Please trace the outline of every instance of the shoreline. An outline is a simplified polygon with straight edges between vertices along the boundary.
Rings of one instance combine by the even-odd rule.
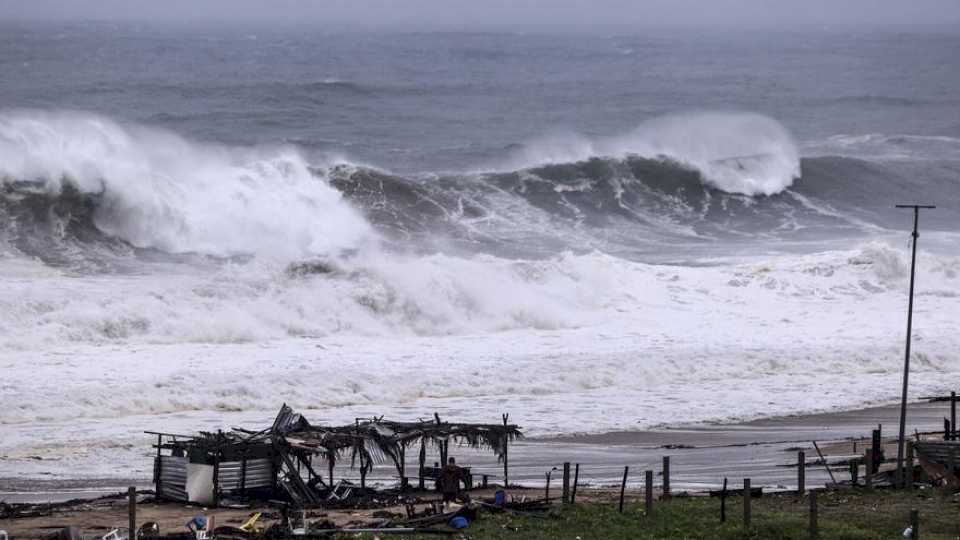
[[[545,472],[567,461],[581,464],[581,480],[584,485],[601,486],[619,482],[624,465],[638,472],[627,482],[632,485],[640,483],[642,469],[660,470],[662,456],[670,455],[672,460],[672,483],[677,489],[700,490],[718,486],[725,477],[751,477],[756,485],[785,489],[794,485],[797,449],[808,449],[807,483],[812,486],[825,483],[829,478],[823,467],[810,465],[816,458],[811,441],[825,443],[868,438],[871,430],[882,423],[884,437],[896,436],[899,405],[886,405],[846,411],[777,417],[732,424],[691,426],[639,431],[620,431],[597,434],[559,436],[527,439],[511,445],[510,460],[511,483],[527,486],[543,485]],[[146,489],[152,489],[151,478],[0,478],[0,499],[9,502],[55,502],[78,498],[94,498],[132,485]],[[949,404],[914,402],[908,406],[908,432],[942,430],[942,417],[949,415]],[[489,474],[492,482],[502,481],[502,465],[484,453],[458,449],[477,474]],[[371,482],[393,483],[392,466],[384,464],[376,467],[369,478]],[[340,473],[350,478],[351,472],[344,468]]]

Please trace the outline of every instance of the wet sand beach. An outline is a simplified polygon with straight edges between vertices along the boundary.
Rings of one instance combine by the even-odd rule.
[[[701,490],[719,487],[725,477],[734,485],[750,477],[753,485],[776,489],[795,488],[797,450],[805,450],[808,464],[806,479],[808,486],[822,485],[830,479],[824,468],[813,464],[817,457],[811,441],[817,441],[829,461],[840,456],[850,457],[850,446],[835,443],[852,439],[868,440],[872,429],[882,424],[884,438],[895,437],[899,418],[899,406],[890,405],[849,411],[771,418],[735,424],[692,426],[643,431],[526,439],[511,445],[509,456],[510,483],[541,487],[552,468],[553,482],[558,482],[563,462],[580,463],[580,484],[594,486],[618,485],[622,478],[624,466],[629,466],[628,486],[640,486],[646,469],[656,470],[658,485],[663,456],[671,456],[671,485],[674,490]],[[152,489],[151,478],[119,478],[58,479],[50,478],[15,479],[0,478],[0,500],[15,502],[59,501],[100,496],[134,485],[144,489]],[[949,415],[948,403],[911,403],[908,410],[908,433],[941,430],[943,417]],[[451,451],[461,463],[471,467],[478,483],[485,473],[492,484],[503,482],[503,466],[487,453],[457,447]],[[386,484],[396,483],[392,465],[380,464],[369,477],[369,482]],[[357,474],[346,468],[337,468],[336,476],[350,478]],[[408,476],[416,476],[415,464],[408,463]],[[437,459],[430,453],[428,464]]]

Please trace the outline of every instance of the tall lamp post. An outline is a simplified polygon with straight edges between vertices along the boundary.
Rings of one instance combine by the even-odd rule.
[[[912,238],[912,252],[910,280],[906,339],[902,394],[901,398],[897,460],[897,483],[900,487],[904,487],[905,472],[903,467],[905,438],[906,412],[911,345],[913,302],[914,292],[916,259],[918,234],[918,222],[920,209],[935,209],[934,205],[896,205],[896,208],[906,208],[913,209],[914,215]]]

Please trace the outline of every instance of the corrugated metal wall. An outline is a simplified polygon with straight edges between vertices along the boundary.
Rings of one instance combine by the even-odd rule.
[[[220,462],[217,483],[221,493],[228,493],[243,488],[250,489],[271,486],[273,481],[273,473],[271,460],[266,458],[246,460],[246,481],[242,481],[243,461]]]
[[[187,501],[186,485],[187,475],[187,467],[188,459],[184,457],[163,456],[154,459],[159,459],[160,475],[158,489],[164,498],[181,501]]]
[[[269,487],[273,484],[273,468],[271,460],[267,458],[247,459],[246,466],[246,478],[244,482],[243,478],[244,466],[242,461],[220,462],[217,477],[217,483],[221,494],[229,494],[233,492],[239,492],[241,488],[250,489]],[[184,457],[163,456],[154,460],[159,459],[160,481],[158,487],[158,491],[164,498],[179,501],[188,501],[188,496],[186,491],[188,458]]]

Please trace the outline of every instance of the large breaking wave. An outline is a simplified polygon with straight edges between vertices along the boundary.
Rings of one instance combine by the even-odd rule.
[[[313,177],[305,160],[295,150],[282,148],[237,149],[191,142],[170,133],[137,126],[122,126],[103,118],[78,113],[8,113],[0,116],[0,174],[4,179],[4,209],[7,214],[7,235],[20,244],[32,242],[37,234],[67,240],[91,238],[98,232],[136,248],[148,248],[171,253],[193,252],[221,256],[261,253],[295,257],[361,246],[375,236],[366,221],[328,184]]]
[[[570,133],[556,134],[538,139],[515,150],[506,161],[507,168],[513,170],[562,163],[580,162],[599,157],[621,157],[630,155],[669,160],[698,172],[706,183],[724,192],[751,195],[771,195],[781,192],[801,176],[799,153],[791,135],[783,126],[771,118],[756,114],[725,112],[701,112],[666,116],[646,121],[629,134],[611,137],[589,138]]]
[[[65,112],[12,111],[0,113],[1,240],[7,249],[57,265],[107,267],[131,255],[148,258],[166,255],[265,256],[292,261],[382,247],[385,240],[393,250],[490,254],[518,258],[551,256],[563,250],[582,252],[597,250],[635,258],[671,259],[683,245],[723,251],[728,243],[776,239],[793,242],[875,230],[885,224],[871,202],[880,194],[893,197],[910,192],[909,172],[847,158],[800,158],[788,132],[773,120],[753,114],[705,113],[675,116],[646,122],[630,135],[592,140],[581,137],[535,141],[509,150],[503,163],[470,172],[402,175],[328,156],[306,156],[294,147],[237,148],[194,142],[165,131],[118,123],[99,116]]]
[[[326,156],[309,156],[292,147],[233,148],[190,141],[174,134],[81,113],[19,112],[0,113],[0,262],[14,279],[3,292],[1,323],[9,346],[29,347],[36,342],[80,342],[140,338],[159,341],[229,342],[336,333],[470,333],[522,328],[553,329],[595,324],[616,312],[639,310],[655,281],[670,295],[663,268],[649,263],[716,264],[742,254],[781,253],[792,244],[824,246],[839,236],[868,238],[886,225],[875,201],[911,194],[912,169],[838,157],[796,159],[790,138],[774,121],[753,116],[705,115],[707,136],[695,139],[695,117],[680,117],[644,124],[636,133],[663,133],[659,148],[640,149],[636,134],[631,143],[602,141],[578,155],[544,158],[541,142],[512,150],[511,160],[524,153],[526,163],[467,172],[403,175]],[[940,177],[926,182],[952,197],[956,165],[937,163]],[[888,287],[861,280],[827,285],[856,294],[884,292]],[[731,133],[757,137],[750,146],[723,140],[721,127],[729,124]],[[705,290],[740,279],[718,270]],[[844,266],[852,255],[840,254],[836,264]],[[818,295],[820,285],[801,293]]]

